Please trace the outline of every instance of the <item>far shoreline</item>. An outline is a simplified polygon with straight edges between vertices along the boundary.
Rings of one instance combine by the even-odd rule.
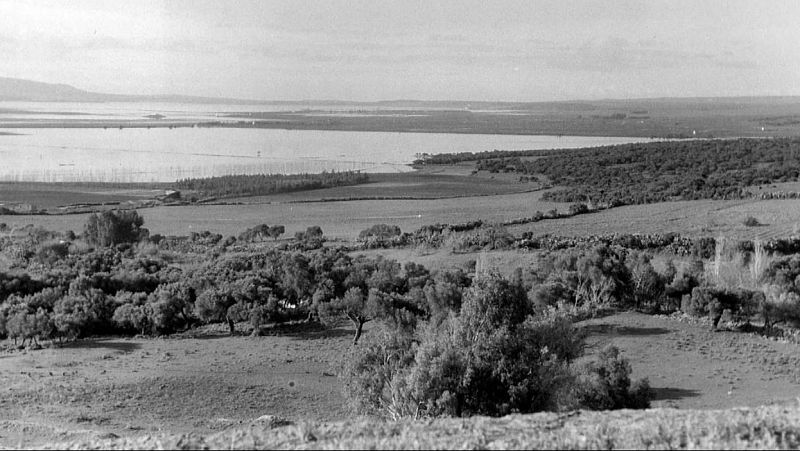
[[[118,129],[209,128],[222,128],[315,131],[375,133],[409,133],[501,136],[535,136],[605,138],[635,138],[657,140],[697,139],[695,138],[711,139],[716,137],[662,136],[657,136],[647,133],[620,133],[597,131],[576,131],[553,129],[548,130],[462,129],[441,128],[379,127],[361,127],[357,125],[341,124],[326,126],[311,124],[276,121],[238,121],[234,122],[212,121],[195,122],[177,121],[166,122],[160,121],[79,121],[53,122],[0,122],[0,129]],[[739,138],[744,136],[731,134],[715,138]],[[21,134],[0,131],[0,135],[12,136]],[[754,137],[772,137],[759,135]]]

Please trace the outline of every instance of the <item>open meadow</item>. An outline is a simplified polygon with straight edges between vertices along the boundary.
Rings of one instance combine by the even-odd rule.
[[[395,224],[408,233],[426,224],[443,223],[451,224],[479,220],[496,223],[532,216],[537,211],[546,212],[552,209],[564,212],[569,208],[565,203],[541,201],[543,191],[437,199],[321,201],[325,193],[304,193],[276,195],[279,200],[261,198],[239,205],[207,205],[163,206],[139,210],[151,232],[166,235],[184,235],[205,230],[234,237],[246,229],[262,223],[284,225],[290,233],[303,230],[310,225],[319,225],[329,238],[349,240],[357,237],[360,231],[379,223]],[[765,239],[790,237],[800,231],[800,199],[776,200],[743,199],[739,200],[712,200],[680,201],[618,207],[568,218],[551,219],[508,227],[515,234],[526,232],[567,236],[580,236],[596,234],[643,234],[672,232],[694,237],[707,236],[715,237],[722,236],[739,239]],[[0,222],[18,228],[31,224],[58,231],[81,231],[89,214],[0,216]],[[762,225],[747,228],[743,223],[748,216],[756,217]],[[369,188],[357,191],[347,187],[348,196],[355,192],[368,193]]]

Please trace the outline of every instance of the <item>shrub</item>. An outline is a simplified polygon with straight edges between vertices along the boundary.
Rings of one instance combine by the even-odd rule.
[[[295,233],[295,240],[299,242],[299,247],[304,250],[309,250],[318,249],[322,247],[324,241],[323,230],[318,226],[309,226],[304,233],[299,231]]]
[[[47,265],[51,265],[51,266],[60,260],[64,259],[69,253],[70,243],[61,241],[56,241],[48,243],[42,244],[38,249],[36,253],[36,259],[40,262]]]
[[[692,291],[691,296],[684,296],[681,305],[682,311],[693,316],[702,316],[707,314],[712,322],[712,327],[716,328],[725,310],[729,310],[732,314],[748,318],[763,302],[763,293],[759,292],[739,289],[735,290],[721,289],[706,287],[695,287]]]
[[[639,380],[632,384],[630,378],[631,367],[628,361],[620,355],[619,349],[613,346],[608,346],[601,351],[597,360],[589,362],[582,367],[578,375],[575,390],[576,401],[580,407],[596,410],[605,410],[631,408],[636,409],[649,408],[652,392],[647,379]]]
[[[568,363],[580,353],[582,338],[564,317],[528,317],[530,308],[523,288],[494,274],[478,279],[465,292],[460,314],[450,313],[443,321],[426,323],[418,329],[418,344],[411,334],[386,332],[371,337],[367,345],[355,352],[344,373],[346,394],[362,413],[377,413],[388,417],[427,416],[502,415],[514,412],[531,412],[558,408],[572,379]]]
[[[397,225],[392,226],[385,224],[376,224],[369,228],[361,231],[359,234],[359,239],[363,240],[369,237],[375,237],[379,239],[389,239],[393,237],[398,236],[402,233],[400,229]]]
[[[584,203],[575,203],[569,206],[569,213],[572,217],[573,216],[590,212],[588,206]]]
[[[771,332],[772,328],[778,324],[787,324],[794,327],[800,326],[800,297],[797,293],[785,290],[777,286],[772,285],[765,289],[765,296],[761,305],[761,312],[764,322],[764,326],[767,332]]]
[[[267,234],[276,241],[281,235],[285,233],[285,227],[282,225],[275,225],[268,228]]]
[[[760,226],[761,224],[755,217],[751,216],[747,216],[743,222],[744,225],[748,227],[753,227]]]

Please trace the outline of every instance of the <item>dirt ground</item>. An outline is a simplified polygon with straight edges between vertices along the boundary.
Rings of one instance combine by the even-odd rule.
[[[230,337],[223,334],[222,328],[212,327],[194,337],[146,338],[110,338],[82,340],[60,348],[0,353],[0,447],[30,447],[49,442],[96,436],[125,436],[165,432],[200,432],[217,431],[252,421],[264,415],[275,415],[292,421],[309,420],[330,421],[345,417],[346,413],[335,374],[345,351],[351,345],[352,331],[343,329],[322,330],[287,330],[276,336],[251,337],[246,335]]]
[[[588,332],[586,355],[591,356],[608,344],[618,346],[631,364],[633,378],[647,377],[656,395],[651,407],[666,407],[696,409],[723,409],[739,407],[753,407],[800,397],[800,345],[776,341],[753,334],[736,331],[729,323],[713,332],[706,321],[681,317],[654,316],[631,312],[626,312],[580,323]]]
[[[33,447],[45,443],[94,438],[132,437],[165,433],[209,433],[247,425],[266,414],[296,422],[345,420],[349,417],[335,373],[351,343],[352,330],[345,326],[325,331],[314,328],[288,328],[266,337],[226,336],[218,325],[198,332],[170,338],[109,338],[84,340],[64,346],[33,351],[5,351],[0,356],[0,447]],[[632,363],[634,377],[648,377],[657,396],[652,406],[709,409],[760,405],[800,396],[800,354],[796,345],[769,340],[753,335],[731,331],[711,332],[707,325],[672,318],[623,313],[580,323],[589,332],[587,352],[589,357],[610,342],[618,346]]]

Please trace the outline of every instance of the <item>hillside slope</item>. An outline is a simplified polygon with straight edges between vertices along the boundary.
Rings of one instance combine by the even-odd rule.
[[[789,405],[774,405],[752,409],[698,410],[657,409],[642,411],[585,412],[579,411],[563,414],[546,413],[530,415],[513,415],[501,418],[476,417],[467,419],[445,419],[425,421],[383,422],[368,420],[334,423],[310,423],[272,427],[283,423],[273,417],[264,417],[248,427],[235,428],[209,436],[188,435],[150,436],[137,439],[113,439],[55,444],[53,448],[88,449],[351,449],[528,449],[532,448],[573,449],[765,449],[796,449],[800,444],[800,404],[794,402]]]

